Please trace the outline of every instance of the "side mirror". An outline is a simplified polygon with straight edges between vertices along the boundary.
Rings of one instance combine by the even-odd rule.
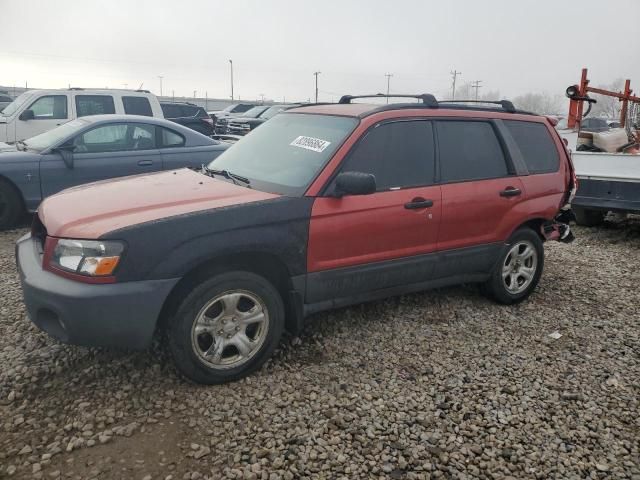
[[[33,110],[29,109],[27,109],[20,114],[19,119],[20,120],[26,121],[29,120],[33,120],[35,117]]]
[[[76,147],[72,144],[65,144],[53,149],[61,155],[64,162],[67,168],[73,169],[74,165],[74,156],[73,152]]]
[[[336,177],[336,181],[334,195],[339,198],[345,195],[364,195],[371,194],[376,192],[376,184],[375,175],[361,172],[343,172]]]

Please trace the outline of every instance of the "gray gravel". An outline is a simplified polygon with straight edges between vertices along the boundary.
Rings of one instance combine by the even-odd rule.
[[[158,348],[142,353],[118,352],[61,345],[36,329],[25,318],[13,256],[13,242],[23,231],[0,232],[0,478],[125,478],[129,479],[284,478],[485,478],[640,479],[640,313],[640,221],[634,219],[596,229],[575,229],[578,239],[573,245],[548,244],[545,273],[536,293],[520,306],[506,307],[490,303],[473,287],[460,287],[413,295],[317,315],[301,337],[285,340],[275,358],[255,376],[221,387],[200,387],[182,381]],[[548,337],[558,331],[560,339]]]

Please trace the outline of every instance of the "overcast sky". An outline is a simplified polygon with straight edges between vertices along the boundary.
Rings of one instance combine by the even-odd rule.
[[[462,71],[459,82],[482,80],[483,91],[498,90],[504,98],[530,92],[562,93],[567,85],[578,82],[582,66],[588,67],[593,84],[608,83],[619,77],[630,78],[640,92],[640,56],[637,32],[628,33],[631,18],[639,18],[639,0],[436,0],[229,0],[225,1],[105,0],[0,0],[0,84],[60,88],[67,86],[129,88],[143,87],[159,93],[159,75],[163,75],[163,94],[205,96],[221,98],[230,96],[229,59],[233,59],[236,97],[257,98],[261,94],[277,100],[305,100],[314,96],[314,71],[322,72],[319,77],[320,101],[330,101],[345,93],[368,93],[386,91],[386,73],[392,73],[391,92],[432,92],[442,96],[450,90],[452,70]]]

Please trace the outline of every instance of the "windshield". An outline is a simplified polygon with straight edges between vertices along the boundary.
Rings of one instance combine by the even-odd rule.
[[[263,106],[255,106],[257,107],[253,107],[241,115],[242,117],[246,117],[255,118],[257,117],[269,107]]]
[[[259,190],[291,196],[301,196],[333,155],[337,149],[358,124],[358,120],[354,118],[324,115],[296,114],[281,114],[254,131],[231,147],[209,164],[209,168],[228,171],[234,174],[246,177],[251,181],[251,187]]]
[[[28,139],[24,141],[27,148],[40,151],[57,145],[83,128],[89,123],[87,120],[81,119],[77,119],[66,123],[54,129]]]
[[[278,106],[273,106],[268,109],[262,116],[261,114],[261,118],[269,119],[271,118],[282,111],[286,108],[288,107],[280,105]]]
[[[15,100],[4,108],[0,114],[0,115],[5,116],[11,116],[31,97],[31,93],[27,91],[18,96]]]

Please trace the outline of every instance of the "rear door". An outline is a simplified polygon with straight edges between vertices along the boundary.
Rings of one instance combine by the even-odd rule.
[[[116,112],[114,100],[113,96],[109,95],[103,95],[81,94],[76,93],[74,96],[74,105],[77,118],[84,116],[107,114],[115,114]]]
[[[73,169],[67,166],[58,152],[44,155],[41,164],[41,179],[43,196],[47,196],[69,187],[95,181],[131,175],[148,173],[162,169],[162,160],[156,144],[156,126],[139,123],[113,123],[111,124],[102,124],[79,135],[72,141],[75,146],[73,153]]]
[[[485,273],[491,269],[503,243],[514,228],[522,222],[523,213],[519,208],[526,196],[522,180],[517,176],[513,165],[493,123],[487,120],[457,120],[440,120],[435,122],[438,141],[439,163],[438,176],[442,185],[442,217],[438,238],[438,250],[445,252],[438,265],[437,276],[442,277],[464,274]]]
[[[440,186],[435,185],[435,154],[432,122],[421,120],[383,122],[370,129],[354,147],[341,165],[338,172],[357,171],[376,175],[377,193],[359,196],[330,197],[334,184],[328,187],[327,196],[315,199],[309,232],[307,304],[334,298],[347,297],[370,291],[429,280],[434,269],[434,255],[428,255],[436,250],[438,228],[440,220],[441,202]]]

